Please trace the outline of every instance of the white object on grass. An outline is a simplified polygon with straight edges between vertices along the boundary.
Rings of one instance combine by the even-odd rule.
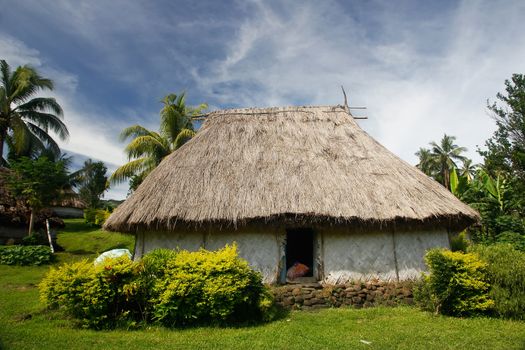
[[[102,264],[106,259],[111,258],[117,258],[126,255],[131,259],[133,257],[128,249],[114,249],[105,252],[101,254],[95,259],[94,264],[97,265]]]

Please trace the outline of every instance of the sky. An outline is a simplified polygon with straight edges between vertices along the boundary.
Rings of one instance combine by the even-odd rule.
[[[57,98],[64,110],[64,118],[71,135],[67,142],[58,142],[65,152],[73,156],[77,167],[87,158],[104,161],[111,172],[127,160],[117,136],[124,127],[137,124],[156,130],[159,124],[160,99],[167,94],[186,91],[188,105],[208,103],[211,110],[236,107],[343,104],[340,85],[345,86],[350,106],[367,106],[366,110],[354,114],[366,115],[369,119],[358,121],[361,127],[390,150],[411,164],[418,163],[414,153],[431,141],[439,141],[445,133],[457,137],[457,143],[468,148],[467,155],[477,161],[481,160],[476,151],[494,133],[495,124],[486,108],[487,100],[494,101],[497,93],[504,90],[504,81],[514,73],[525,73],[525,1],[515,1],[262,1],[256,0],[234,1],[164,1],[0,0],[0,59],[5,59],[13,67],[27,63],[55,82],[55,90],[45,94]],[[126,196],[128,184],[111,187],[104,198],[122,199]]]

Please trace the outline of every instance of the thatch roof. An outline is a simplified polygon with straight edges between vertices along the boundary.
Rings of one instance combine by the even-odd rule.
[[[170,155],[147,177],[141,185],[111,216],[105,224],[105,229],[129,232],[146,229],[153,230],[171,230],[183,225],[240,225],[252,222],[278,222],[282,220],[300,220],[304,223],[354,223],[380,225],[407,223],[449,227],[466,226],[478,219],[478,213],[459,200],[441,185],[390,152],[361,129],[342,106],[323,106],[225,110],[211,113],[195,137],[181,148]]]
[[[87,207],[86,203],[82,200],[78,194],[71,189],[67,189],[69,190],[65,190],[62,194],[62,198],[60,200],[54,201],[51,204],[52,207],[77,208],[75,209],[86,209]]]

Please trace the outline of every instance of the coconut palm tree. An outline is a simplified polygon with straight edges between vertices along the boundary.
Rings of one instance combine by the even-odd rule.
[[[419,159],[419,163],[415,166],[427,175],[433,177],[435,177],[436,173],[436,165],[433,158],[430,150],[425,148],[420,148],[415,154]]]
[[[61,108],[54,98],[32,97],[40,90],[53,89],[53,82],[39,75],[35,69],[27,65],[18,67],[13,73],[5,60],[0,60],[0,162],[4,163],[3,156],[4,143],[9,139],[9,143],[16,153],[24,154],[30,148],[42,149],[49,148],[56,154],[60,154],[60,149],[48,132],[50,130],[54,131],[61,140],[67,139],[69,135],[67,128],[61,119],[63,113]]]
[[[468,183],[470,183],[471,182],[479,167],[479,165],[477,164],[473,164],[471,159],[466,158],[463,160],[463,164],[460,170],[460,176],[465,177]]]
[[[435,141],[430,143],[431,149],[431,158],[433,163],[436,164],[438,169],[440,182],[448,189],[450,189],[450,173],[453,168],[458,168],[456,161],[463,161],[467,158],[460,154],[468,150],[464,147],[460,147],[454,143],[456,137],[447,135],[445,135],[438,145]]]
[[[199,114],[208,107],[205,103],[195,107],[190,107],[185,105],[185,94],[184,92],[179,95],[173,94],[169,94],[162,99],[163,107],[160,113],[160,131],[156,132],[139,125],[134,125],[123,130],[120,136],[122,141],[131,139],[130,143],[126,146],[125,151],[128,156],[129,162],[118,168],[110,177],[110,183],[120,183],[132,177],[140,183],[162,160],[162,159],[181,146],[194,136],[195,132],[193,128],[191,117]],[[134,187],[139,186],[135,182]]]

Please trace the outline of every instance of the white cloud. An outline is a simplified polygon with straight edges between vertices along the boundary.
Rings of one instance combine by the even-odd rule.
[[[55,82],[55,88],[54,92],[45,91],[42,95],[55,97],[64,110],[64,119],[70,134],[68,141],[62,141],[55,137],[61,148],[66,152],[70,151],[81,154],[94,159],[104,161],[112,171],[116,168],[115,164],[120,165],[126,161],[122,145],[118,143],[114,125],[109,125],[100,121],[105,119],[98,115],[94,118],[93,114],[87,111],[83,111],[75,102],[78,78],[71,74],[43,64],[38,51],[27,47],[23,42],[6,35],[0,33],[0,51],[3,59],[7,61],[13,69],[21,64],[29,64],[37,68],[44,76],[49,77]],[[126,192],[122,185],[117,188],[111,188],[106,197],[124,198]]]
[[[52,6],[29,1],[22,4],[35,15],[60,24],[63,31],[75,33],[83,48],[95,52],[101,61],[85,62],[93,71],[124,82],[149,98],[152,91],[171,91],[178,80],[195,81],[197,91],[190,91],[192,96],[199,94],[214,106],[258,106],[304,104],[338,104],[343,100],[339,85],[344,85],[352,105],[366,105],[369,119],[359,124],[389,149],[411,163],[415,163],[414,151],[431,141],[440,139],[444,133],[455,135],[459,144],[470,149],[469,155],[477,160],[476,145],[482,145],[496,127],[486,113],[485,102],[503,88],[503,81],[515,73],[525,71],[525,21],[525,2],[509,1],[504,4],[487,1],[463,1],[450,8],[423,9],[426,5],[414,10],[415,4],[374,2],[348,8],[335,1],[309,1],[278,3],[255,0],[237,3],[246,13],[236,22],[217,14],[206,14],[198,20],[190,16],[174,23],[159,15],[159,8],[141,3],[120,2],[104,3],[61,1]],[[130,119],[119,121],[89,107],[97,101],[83,103],[76,86],[82,83],[75,75],[52,68],[39,53],[18,40],[0,34],[0,55],[14,65],[30,62],[56,81],[56,95],[63,106],[72,138],[63,148],[114,164],[123,164],[122,144],[117,142],[117,132],[130,123]],[[182,35],[187,42],[195,41],[196,52],[185,56],[175,44]],[[133,121],[155,129],[156,115],[149,114]],[[224,42],[224,51],[206,50],[211,43]],[[136,55],[142,66],[130,68],[130,55]],[[226,26],[235,32],[222,31]]]
[[[414,151],[431,141],[440,139],[445,133],[457,136],[457,143],[469,147],[469,155],[477,160],[476,145],[482,146],[495,127],[485,108],[486,100],[502,90],[504,80],[510,77],[512,73],[525,71],[525,37],[520,34],[525,30],[524,3],[514,2],[503,5],[498,3],[465,1],[452,11],[450,18],[437,17],[423,20],[417,17],[405,16],[385,7],[373,15],[381,28],[360,25],[335,2],[304,2],[288,4],[287,17],[273,10],[269,3],[256,1],[253,9],[255,13],[240,26],[236,37],[229,46],[229,52],[224,59],[213,63],[207,72],[193,75],[203,91],[218,91],[218,98],[223,104],[254,105],[285,105],[300,100],[313,104],[342,103],[339,84],[344,84],[352,104],[356,105],[367,104],[369,120],[359,123],[383,144],[409,162],[415,163]],[[230,88],[229,86],[253,86],[254,88]],[[373,34],[380,36],[382,40],[372,40]]]

